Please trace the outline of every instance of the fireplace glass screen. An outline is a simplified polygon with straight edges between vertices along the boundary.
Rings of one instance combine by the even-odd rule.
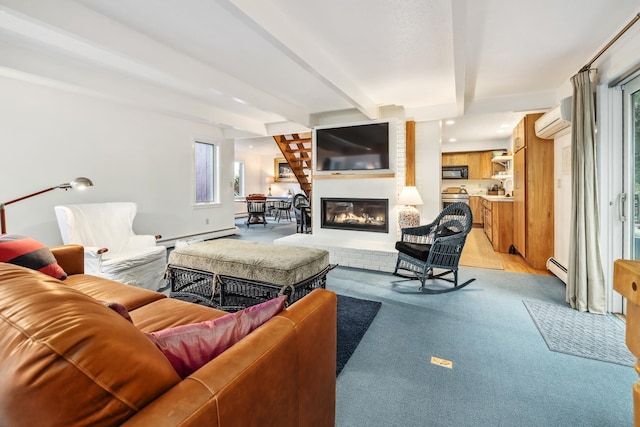
[[[388,199],[339,198],[321,198],[322,212],[321,227],[324,228],[388,233]]]

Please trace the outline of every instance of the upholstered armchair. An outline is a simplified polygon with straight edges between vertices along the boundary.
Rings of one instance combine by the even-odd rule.
[[[146,289],[157,290],[163,287],[167,259],[165,247],[156,245],[156,241],[160,236],[134,234],[133,222],[137,212],[137,204],[129,202],[114,202],[112,203],[102,203],[56,206],[55,211],[62,239],[64,244],[79,244],[84,246],[85,256],[85,273],[118,281]]]

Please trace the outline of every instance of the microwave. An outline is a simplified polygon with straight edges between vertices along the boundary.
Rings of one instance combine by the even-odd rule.
[[[468,179],[468,166],[442,166],[442,179]]]

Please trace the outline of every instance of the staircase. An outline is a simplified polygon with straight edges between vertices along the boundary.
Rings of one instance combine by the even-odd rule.
[[[311,180],[311,139],[310,135],[306,137],[302,137],[298,134],[290,134],[288,135],[276,135],[274,138],[283,155],[306,196],[310,197],[312,187]]]

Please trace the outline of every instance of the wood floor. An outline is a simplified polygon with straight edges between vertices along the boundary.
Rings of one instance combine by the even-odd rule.
[[[504,267],[504,271],[532,274],[545,275],[553,275],[548,270],[544,269],[540,270],[531,268],[524,260],[520,255],[504,253],[500,253],[496,252],[496,254],[501,258]],[[480,226],[474,224],[474,228],[480,228]]]
[[[503,261],[504,271],[543,275],[553,275],[547,269],[541,270],[534,269],[527,265],[523,258],[520,255],[503,253],[497,253],[498,257],[499,255]]]

